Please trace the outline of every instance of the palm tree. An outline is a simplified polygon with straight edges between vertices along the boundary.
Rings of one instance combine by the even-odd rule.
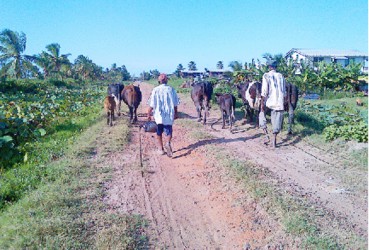
[[[184,68],[182,64],[178,64],[178,65],[175,71],[174,70],[174,74],[178,77],[182,76],[181,75],[181,71],[185,69]]]
[[[241,71],[243,66],[242,63],[241,63],[237,61],[232,61],[231,63],[230,61],[229,67],[232,68],[233,71]]]
[[[74,65],[75,71],[81,76],[82,80],[86,80],[88,78],[93,76],[94,74],[94,70],[95,68],[92,61],[87,57],[83,55],[79,55],[75,60]]]
[[[223,63],[222,61],[218,61],[216,67],[218,69],[223,69],[224,68]]]
[[[32,63],[32,56],[22,55],[26,48],[26,35],[22,32],[20,33],[12,31],[8,29],[4,29],[0,34],[0,65],[2,65],[0,72],[1,76],[9,75],[18,79],[27,76],[31,73],[36,73],[37,69]]]
[[[71,55],[70,53],[66,54],[60,54],[60,45],[56,43],[54,43],[47,45],[46,48],[49,53],[45,52],[46,53],[48,58],[50,61],[51,70],[54,72],[59,73],[62,65],[66,65],[70,64],[69,58],[67,57]]]
[[[49,60],[49,54],[43,51],[43,52],[38,55],[36,55],[34,56],[34,60],[35,64],[36,64],[40,67],[41,67],[44,73],[44,77],[48,77],[51,70],[52,70],[50,58]]]
[[[192,71],[196,71],[197,70],[196,63],[194,61],[190,61],[188,65],[188,69]]]
[[[283,54],[277,54],[273,55],[270,53],[264,53],[262,57],[265,59],[267,60],[265,61],[269,61],[271,60],[276,61],[277,65],[281,65],[280,64],[285,62],[284,59],[284,58]]]

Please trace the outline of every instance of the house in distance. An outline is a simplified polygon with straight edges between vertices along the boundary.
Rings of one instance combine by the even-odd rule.
[[[340,64],[344,67],[348,66],[350,62],[362,64],[361,72],[368,72],[368,54],[357,50],[344,50],[322,49],[304,49],[294,48],[287,52],[285,58],[294,60],[295,62],[300,63],[303,61],[308,64],[313,66],[317,63],[323,61],[327,63],[336,63]]]

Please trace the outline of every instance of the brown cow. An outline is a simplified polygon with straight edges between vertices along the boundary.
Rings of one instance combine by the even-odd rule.
[[[116,107],[116,103],[114,97],[112,96],[106,96],[104,102],[104,108],[107,114],[107,125],[113,126],[112,120],[113,121],[114,119],[114,111]]]
[[[124,102],[128,106],[130,114],[130,122],[133,123],[137,121],[137,109],[142,99],[142,94],[140,89],[139,86],[134,86],[133,84],[126,86],[125,86],[121,94],[122,98]]]

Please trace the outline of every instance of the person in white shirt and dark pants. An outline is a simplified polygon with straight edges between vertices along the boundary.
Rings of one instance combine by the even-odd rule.
[[[273,131],[272,147],[275,148],[276,146],[276,142],[277,134],[281,131],[283,123],[284,111],[284,99],[286,95],[285,84],[285,79],[281,73],[276,72],[277,62],[271,60],[267,62],[270,71],[263,75],[262,83],[262,87],[261,98],[262,96],[261,111],[265,113],[265,106],[271,110],[271,120]]]
[[[177,107],[180,101],[174,88],[167,85],[168,79],[166,74],[160,74],[158,78],[159,86],[154,88],[148,101],[149,106],[147,117],[150,122],[152,114],[157,126],[157,131],[158,153],[162,155],[165,154],[164,149],[165,147],[166,152],[169,157],[172,157],[173,153],[172,152],[171,142],[173,131],[172,124],[173,126],[174,121],[178,116],[177,111]],[[163,132],[165,134],[167,143],[163,144],[163,140],[162,136]]]

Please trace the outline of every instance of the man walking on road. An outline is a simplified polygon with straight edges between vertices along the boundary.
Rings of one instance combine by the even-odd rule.
[[[147,117],[150,122],[152,113],[155,121],[157,125],[157,133],[158,153],[162,155],[165,154],[164,149],[165,147],[166,152],[169,157],[172,157],[173,153],[172,152],[171,142],[173,130],[172,126],[174,121],[178,116],[177,111],[177,107],[180,101],[174,88],[167,85],[168,79],[166,74],[160,74],[158,78],[159,86],[154,88],[148,101],[149,106]],[[163,141],[162,134],[164,133],[167,141],[163,147]]]
[[[285,80],[282,74],[276,72],[277,62],[271,60],[267,62],[270,72],[263,74],[262,84],[262,88],[261,97],[262,97],[261,110],[265,115],[265,106],[271,110],[271,120],[273,131],[272,147],[275,148],[276,146],[276,140],[277,134],[281,131],[283,122],[284,110],[284,98],[286,95],[285,84]],[[266,129],[266,124],[261,124],[260,128],[264,126]]]

